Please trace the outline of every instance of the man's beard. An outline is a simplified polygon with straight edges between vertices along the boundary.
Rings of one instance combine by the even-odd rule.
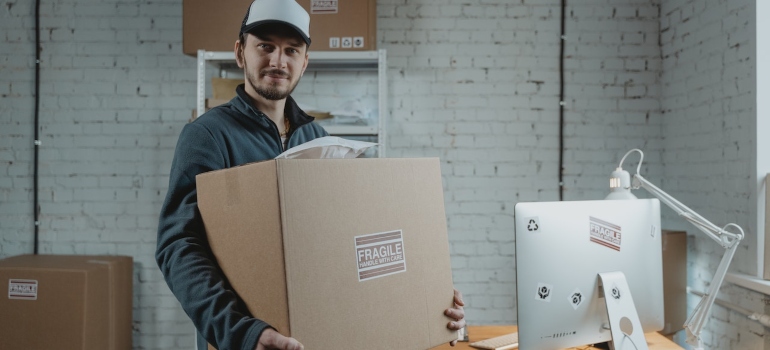
[[[286,72],[279,69],[264,69],[256,74],[256,76],[246,67],[245,71],[246,71],[248,82],[257,93],[264,98],[270,100],[281,100],[287,98],[293,91],[299,81],[299,79],[287,88],[284,91],[277,87],[278,83],[274,82],[269,83],[267,86],[259,86],[254,83],[258,82],[259,77],[270,74],[275,75],[280,75],[291,81],[291,76]]]

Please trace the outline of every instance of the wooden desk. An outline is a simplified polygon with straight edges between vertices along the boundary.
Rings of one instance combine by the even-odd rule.
[[[459,342],[454,348],[447,344],[431,349],[433,350],[466,350],[470,349],[479,350],[469,346],[468,344],[474,342],[510,333],[517,332],[517,326],[468,326],[469,342]],[[679,350],[684,349],[664,336],[656,332],[645,333],[649,349],[662,350]],[[583,346],[569,349],[580,350],[597,349],[593,347]]]

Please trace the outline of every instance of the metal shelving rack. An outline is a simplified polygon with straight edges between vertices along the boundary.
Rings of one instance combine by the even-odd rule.
[[[325,125],[324,127],[331,135],[340,136],[376,136],[379,144],[377,155],[385,158],[386,125],[385,121],[388,115],[387,102],[387,79],[386,50],[381,49],[376,51],[310,51],[307,71],[377,71],[378,79],[378,112],[377,125]],[[235,57],[234,52],[219,52],[199,50],[198,55],[197,78],[197,96],[196,115],[201,115],[205,112],[206,90],[206,70],[210,63],[217,65],[221,70],[235,66]]]

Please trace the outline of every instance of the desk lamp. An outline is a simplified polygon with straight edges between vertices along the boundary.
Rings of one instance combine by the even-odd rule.
[[[730,223],[721,228],[710,222],[657,187],[641,176],[640,170],[644,155],[640,149],[632,149],[623,156],[618,167],[611,173],[610,185],[611,193],[605,198],[611,200],[638,199],[631,193],[631,189],[643,188],[659,199],[663,203],[672,209],[681,217],[688,221],[724,248],[725,252],[707,291],[692,313],[687,319],[684,326],[687,332],[687,343],[697,348],[702,349],[700,334],[709,314],[725,276],[729,265],[744,235],[742,228],[736,224]],[[623,161],[633,152],[640,153],[640,159],[636,172],[633,176],[633,183],[628,172],[622,169]],[[727,231],[728,226],[740,232],[736,233]]]

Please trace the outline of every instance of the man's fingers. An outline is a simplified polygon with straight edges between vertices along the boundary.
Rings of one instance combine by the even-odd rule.
[[[464,319],[461,319],[457,321],[452,321],[447,324],[447,328],[451,330],[459,330],[465,327],[466,323]]]
[[[289,342],[288,343],[286,347],[283,349],[288,350],[304,350],[304,346],[295,339],[293,338],[287,338]]]
[[[462,297],[462,293],[456,289],[454,289],[454,303],[460,306],[464,306],[465,305],[463,300]]]
[[[454,331],[457,331],[465,327],[466,323],[464,319],[464,312],[463,307],[465,304],[462,298],[462,293],[455,288],[453,301],[455,307],[446,309],[444,313],[447,316],[455,320],[447,323],[447,328]],[[450,346],[454,346],[457,344],[457,340],[450,341]]]
[[[266,329],[263,333],[259,340],[259,341],[264,347],[268,349],[289,350],[304,350],[304,346],[295,339],[284,336],[272,329]]]
[[[304,349],[303,345],[293,338],[286,337],[279,334],[274,340],[274,345],[273,345],[276,349],[283,350],[302,350]]]
[[[461,308],[450,308],[445,310],[444,314],[448,317],[452,318],[456,320],[459,320],[464,318],[464,310]]]

